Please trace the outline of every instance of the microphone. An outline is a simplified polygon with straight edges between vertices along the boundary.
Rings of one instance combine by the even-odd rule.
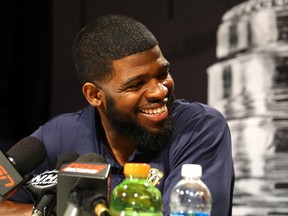
[[[24,138],[19,141],[6,152],[6,155],[0,151],[0,203],[7,199],[14,194],[17,190],[24,182],[23,176],[27,174],[41,164],[45,159],[47,154],[46,149],[42,142],[38,139],[31,136],[29,136]]]
[[[108,195],[105,197],[103,194],[95,194],[95,190],[93,193],[93,191],[87,194],[87,190],[83,198],[83,209],[90,213],[91,214],[93,214],[97,216],[110,216],[110,213],[108,207],[108,202],[106,197],[110,197],[109,196],[110,194],[109,190],[110,188],[109,179],[108,177],[107,185],[107,189]],[[95,153],[90,153],[80,157],[77,161],[82,162],[92,162],[103,163],[107,164],[106,160],[102,156]],[[109,168],[110,170],[110,166],[109,164]],[[110,171],[111,170],[107,171],[110,172]]]
[[[69,151],[58,156],[56,165],[52,166],[56,168],[53,170],[47,170],[44,172],[31,178],[26,184],[24,188],[31,196],[34,203],[32,212],[32,216],[41,216],[56,215],[54,211],[56,204],[56,197],[57,179],[58,171],[63,164],[71,162],[76,160],[80,156],[78,153]]]
[[[103,157],[94,153],[91,153],[80,156],[74,163],[67,164],[60,169],[58,174],[57,201],[57,215],[72,216],[78,216],[81,212],[81,216],[95,215],[100,216],[110,215],[107,206],[107,197],[109,197],[109,182],[110,164],[107,164]]]

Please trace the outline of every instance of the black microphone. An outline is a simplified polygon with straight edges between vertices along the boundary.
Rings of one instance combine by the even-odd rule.
[[[23,176],[27,174],[41,164],[45,159],[47,154],[46,149],[42,142],[38,139],[31,136],[29,136],[24,138],[19,141],[11,148],[7,151],[5,156],[0,150],[0,203],[7,199],[14,194],[17,190],[24,182]]]
[[[95,215],[98,216],[110,216],[110,212],[108,206],[108,202],[107,197],[109,197],[110,193],[109,194],[110,186],[109,180],[108,178],[107,185],[107,190],[108,194],[109,195],[105,196],[99,192],[95,194],[95,190],[93,191],[87,190],[84,186],[84,193],[82,189],[83,198],[82,202],[82,206],[85,211]],[[80,157],[77,161],[82,162],[94,162],[107,164],[106,160],[102,156],[95,153],[90,153]],[[108,170],[108,176],[110,171],[110,170]],[[110,165],[109,164],[109,169],[110,169]]]
[[[95,215],[100,216],[109,215],[107,197],[109,197],[109,189],[110,191],[109,182],[110,164],[107,164],[103,157],[94,153],[91,153],[80,156],[75,162],[62,167],[58,173],[57,202],[57,214],[67,216],[77,216],[81,214],[81,216]]]
[[[41,216],[56,215],[54,210],[56,205],[57,179],[58,171],[62,165],[76,160],[80,155],[75,152],[66,152],[57,157],[57,164],[52,166],[56,168],[53,170],[48,170],[38,175],[36,175],[29,180],[23,188],[31,195],[34,204],[32,212],[32,216]]]

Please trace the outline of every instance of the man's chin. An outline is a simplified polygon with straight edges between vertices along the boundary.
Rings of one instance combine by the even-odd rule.
[[[149,132],[151,135],[156,136],[162,133],[163,133],[164,129],[164,126],[162,126],[160,127],[146,128],[145,128],[147,132]]]
[[[142,128],[148,132],[155,134],[157,134],[163,132],[168,126],[169,128],[170,120],[171,122],[170,116],[167,116],[163,121],[152,124],[151,125],[151,121],[149,125],[146,121],[147,124],[144,124],[142,121],[142,125],[141,123],[140,125],[138,121],[139,126],[138,124],[138,126]]]
[[[155,128],[151,129],[151,127],[148,131],[146,128],[146,133],[142,133],[138,138],[141,138],[137,140],[139,148],[146,151],[157,151],[162,148],[169,142],[172,132],[172,123],[171,121],[167,121],[166,125],[160,128]]]

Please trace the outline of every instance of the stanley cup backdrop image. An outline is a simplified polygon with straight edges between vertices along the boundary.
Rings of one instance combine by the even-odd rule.
[[[250,0],[242,3],[232,8],[223,15],[222,21],[217,31],[217,41],[216,54],[218,61],[207,69],[208,79],[208,103],[221,111],[227,119],[231,130],[236,179],[235,183],[233,207],[233,216],[265,216],[288,215],[288,0]]]

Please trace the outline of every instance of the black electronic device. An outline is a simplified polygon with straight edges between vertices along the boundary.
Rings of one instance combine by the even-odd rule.
[[[14,194],[21,185],[25,182],[23,176],[27,174],[38,166],[43,162],[47,155],[46,149],[42,142],[38,139],[31,136],[29,136],[22,139],[18,142],[4,154],[0,150],[0,203],[7,199]],[[33,160],[30,159],[33,158]]]
[[[57,197],[57,215],[71,215],[74,211],[73,215],[89,216],[90,215],[97,215],[96,211],[96,207],[105,204],[107,207],[110,193],[109,179],[110,169],[110,164],[105,163],[105,159],[101,156],[93,153],[81,156],[74,162],[68,164],[61,167],[58,174]],[[98,216],[107,214],[104,212],[99,214]]]
[[[32,214],[32,216],[49,216],[56,215],[56,204],[58,175],[58,171],[62,165],[75,161],[80,155],[75,152],[70,151],[62,154],[58,156],[56,165],[52,165],[56,168],[52,170],[47,170],[41,174],[33,176],[23,187],[31,196],[34,203]]]

